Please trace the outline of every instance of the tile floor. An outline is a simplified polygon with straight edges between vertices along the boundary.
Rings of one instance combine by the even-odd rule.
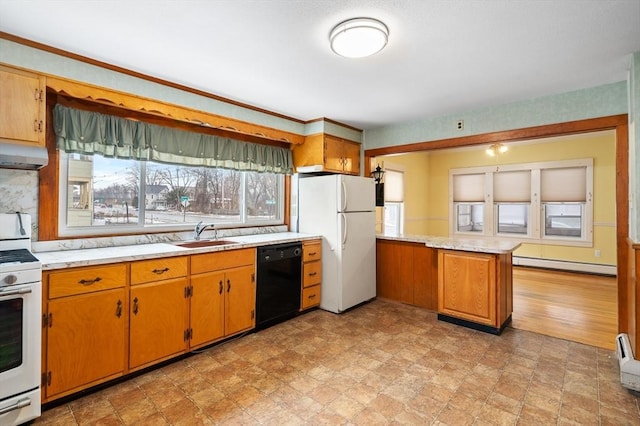
[[[377,300],[342,315],[317,310],[276,326],[206,350],[196,355],[44,412],[34,425],[64,425],[87,424],[114,425],[183,425],[222,424],[309,425],[332,424],[374,425],[380,424],[447,425],[636,425],[640,424],[639,398],[620,386],[616,355],[611,351],[509,328],[499,337],[438,321],[434,312],[391,302]]]

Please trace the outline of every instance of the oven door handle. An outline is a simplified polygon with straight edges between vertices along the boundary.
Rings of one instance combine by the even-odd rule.
[[[16,403],[6,407],[0,409],[0,415],[2,415],[10,412],[16,410],[26,407],[30,405],[31,405],[31,400],[28,398],[24,399],[22,399],[17,401]]]
[[[27,288],[23,288],[15,290],[8,290],[0,291],[0,297],[12,296],[14,295],[27,294],[32,293],[32,291],[31,287],[25,287]]]

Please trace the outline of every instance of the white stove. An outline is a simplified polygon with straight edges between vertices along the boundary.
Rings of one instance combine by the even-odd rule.
[[[42,270],[40,261],[31,253],[31,219],[29,215],[16,213],[0,214],[0,325],[0,403],[0,425],[18,425],[29,421],[39,416],[41,412],[40,372],[41,368],[41,299],[42,291],[41,278]]]

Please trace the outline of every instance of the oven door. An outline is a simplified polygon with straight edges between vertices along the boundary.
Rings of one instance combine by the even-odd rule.
[[[37,389],[39,393],[41,361],[41,282],[0,287],[0,412],[6,405],[6,400]],[[0,416],[0,424],[5,424],[3,418]]]

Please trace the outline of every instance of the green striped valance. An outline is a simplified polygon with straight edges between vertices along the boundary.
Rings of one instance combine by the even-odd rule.
[[[194,166],[212,167],[238,170],[290,174],[294,171],[291,149],[235,140],[227,138],[176,129],[99,113],[74,109],[57,104],[54,108],[53,114],[57,148],[64,151],[91,155],[98,154],[109,157]]]

